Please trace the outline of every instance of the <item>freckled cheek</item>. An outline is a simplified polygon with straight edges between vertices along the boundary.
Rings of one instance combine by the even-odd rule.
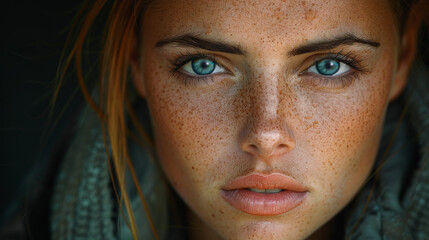
[[[228,110],[224,108],[222,102],[211,97],[198,97],[186,95],[185,98],[182,94],[178,93],[179,94],[170,96],[171,100],[162,100],[158,102],[169,102],[168,108],[166,105],[153,106],[160,109],[154,118],[163,124],[157,124],[160,134],[168,135],[175,147],[180,151],[196,154],[200,152],[217,146],[222,147],[228,139],[228,134],[231,133],[230,128],[231,124],[228,120]]]
[[[206,179],[213,179],[225,170],[226,166],[218,164],[224,157],[228,150],[226,148],[230,144],[233,124],[230,118],[229,100],[222,91],[203,91],[178,83],[166,84],[167,75],[162,80],[148,79],[150,93],[148,97],[148,101],[152,114],[157,151],[162,164],[170,180],[179,192],[189,192],[190,188],[198,189],[205,185]],[[169,81],[178,81],[173,78]]]
[[[389,78],[382,79],[380,75],[376,74],[372,79],[361,79],[361,85],[357,87],[349,96],[343,96],[344,99],[325,99],[324,103],[317,111],[322,114],[317,118],[319,119],[317,129],[311,129],[311,131],[318,131],[319,138],[312,138],[313,157],[318,160],[315,164],[319,170],[313,176],[313,183],[323,189],[325,189],[324,194],[335,202],[335,204],[344,204],[356,193],[368,174],[373,164],[378,147],[387,101],[388,92],[390,85]]]

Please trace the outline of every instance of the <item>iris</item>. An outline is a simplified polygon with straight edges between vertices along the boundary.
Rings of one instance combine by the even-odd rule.
[[[340,68],[340,64],[338,61],[331,59],[324,59],[316,63],[316,68],[318,72],[319,73],[323,75],[332,75],[338,72]]]
[[[208,59],[198,59],[192,61],[192,68],[195,73],[199,75],[206,75],[210,74],[215,70],[216,64],[215,62]]]

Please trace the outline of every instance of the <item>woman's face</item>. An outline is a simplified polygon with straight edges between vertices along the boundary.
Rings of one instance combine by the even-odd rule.
[[[152,117],[157,152],[164,170],[172,185],[193,212],[220,237],[227,239],[303,239],[319,228],[342,209],[353,197],[362,185],[373,164],[379,142],[385,110],[389,101],[396,92],[395,73],[397,69],[398,39],[393,12],[388,1],[358,0],[332,0],[326,1],[276,0],[270,1],[192,0],[170,1],[159,0],[149,6],[144,16],[141,63],[142,78],[136,77],[136,86],[148,102]]]

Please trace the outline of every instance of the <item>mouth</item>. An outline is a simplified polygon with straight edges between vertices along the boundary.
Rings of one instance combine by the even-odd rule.
[[[305,199],[307,191],[304,187],[293,178],[277,173],[266,175],[253,173],[249,175],[237,178],[225,186],[221,191],[221,195],[225,201],[238,210],[249,214],[261,216],[269,216],[283,214],[295,208],[302,203]]]
[[[272,194],[278,193],[282,191],[284,191],[284,189],[263,189],[251,188],[247,188],[247,190],[257,193],[261,193]]]

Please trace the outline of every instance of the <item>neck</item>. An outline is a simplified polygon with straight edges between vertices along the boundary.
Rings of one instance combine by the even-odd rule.
[[[215,232],[204,222],[191,210],[188,207],[187,213],[189,224],[189,232],[188,230],[189,238],[191,240],[198,240],[202,239],[209,240],[222,240],[222,238]]]
[[[335,217],[329,221],[317,230],[305,240],[322,240],[329,239],[331,240],[340,239],[340,236],[338,235],[339,231],[337,230],[342,229],[339,225],[340,224],[337,217]]]

